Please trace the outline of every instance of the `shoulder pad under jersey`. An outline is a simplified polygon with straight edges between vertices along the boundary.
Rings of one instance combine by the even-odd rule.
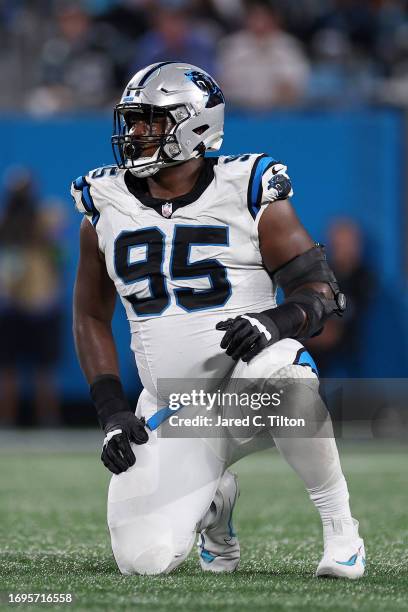
[[[114,177],[118,174],[119,170],[116,166],[105,166],[90,171],[85,175],[80,176],[71,183],[71,194],[74,200],[76,209],[81,213],[91,218],[92,224],[95,226],[99,218],[100,214],[95,204],[92,192],[92,188],[95,181],[102,178]]]

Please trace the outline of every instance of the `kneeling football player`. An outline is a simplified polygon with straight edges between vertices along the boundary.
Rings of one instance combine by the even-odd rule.
[[[84,214],[80,235],[80,256],[74,296],[74,333],[79,360],[90,387],[100,424],[105,433],[101,460],[113,474],[108,494],[108,520],[114,557],[122,574],[157,574],[171,571],[187,557],[198,532],[201,569],[216,572],[235,570],[239,561],[240,547],[232,526],[232,511],[238,495],[237,479],[227,470],[233,458],[221,441],[216,449],[205,439],[159,437],[158,432],[169,415],[169,396],[174,390],[170,381],[200,379],[211,391],[211,381],[224,379],[226,390],[233,379],[318,379],[312,361],[298,340],[319,333],[328,317],[344,311],[344,300],[321,246],[313,242],[297,218],[288,198],[293,193],[285,165],[268,154],[207,157],[206,152],[219,150],[223,139],[224,97],[215,80],[200,68],[180,62],[161,62],[140,70],[129,82],[114,112],[115,129],[112,141],[116,164],[91,171],[72,182],[72,193],[78,210]],[[323,523],[324,553],[316,574],[358,579],[364,573],[364,548],[356,520],[351,517],[348,491],[333,434],[322,437],[275,437],[276,447],[303,481]],[[121,383],[111,323],[117,293],[129,319],[132,347],[143,389],[135,412],[127,400]],[[296,401],[298,414],[309,409],[299,393]],[[286,300],[277,307],[276,292],[280,285]],[[159,379],[168,383],[158,388]]]

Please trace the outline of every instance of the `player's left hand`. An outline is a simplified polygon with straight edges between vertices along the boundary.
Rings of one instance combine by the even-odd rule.
[[[268,317],[260,313],[247,313],[233,319],[229,319],[220,322],[216,325],[216,329],[226,331],[220,345],[222,349],[226,349],[226,353],[235,360],[241,359],[245,362],[248,362],[266,347],[280,340],[279,331],[275,323]]]

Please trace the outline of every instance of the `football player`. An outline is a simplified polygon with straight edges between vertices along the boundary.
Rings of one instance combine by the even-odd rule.
[[[168,417],[172,382],[158,389],[158,380],[173,381],[199,378],[210,390],[212,380],[225,380],[225,389],[235,379],[318,379],[312,359],[298,340],[319,333],[328,317],[345,310],[344,300],[321,246],[313,241],[300,223],[288,199],[293,189],[284,164],[267,154],[206,157],[206,151],[218,151],[223,140],[224,96],[214,79],[200,68],[180,62],[161,62],[142,69],[131,79],[114,111],[114,133],[112,141],[116,164],[89,172],[72,183],[72,193],[78,210],[85,215],[80,232],[80,257],[74,295],[74,333],[79,361],[90,386],[91,396],[105,435],[101,460],[113,474],[108,493],[108,520],[114,557],[122,574],[157,574],[171,571],[187,557],[198,532],[201,569],[216,572],[236,570],[240,554],[239,543],[232,527],[232,511],[238,495],[237,478],[226,469],[236,457],[222,440],[215,445],[203,438],[159,437],[158,431]],[[274,438],[278,450],[303,481],[323,523],[324,553],[316,574],[358,579],[364,573],[364,545],[350,512],[348,491],[332,434],[324,436]],[[120,379],[111,322],[117,293],[129,319],[132,347],[143,388],[135,412],[127,400]],[[299,415],[311,408],[298,393],[297,406]],[[278,285],[286,298],[278,307],[275,298]]]

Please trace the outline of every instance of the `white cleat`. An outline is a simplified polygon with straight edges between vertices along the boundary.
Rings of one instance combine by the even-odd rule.
[[[323,557],[317,568],[316,575],[318,577],[328,576],[338,578],[357,579],[363,576],[366,562],[364,544],[363,539],[359,537],[358,530],[359,523],[354,519],[350,520],[332,519],[331,525],[325,528],[324,541],[324,552]]]
[[[200,532],[198,543],[197,542],[201,568],[205,571],[218,572],[231,572],[235,571],[239,563],[240,557],[240,546],[232,525],[232,515],[235,504],[239,494],[239,490],[236,475],[226,470],[223,476],[216,492],[212,505],[213,521]]]

